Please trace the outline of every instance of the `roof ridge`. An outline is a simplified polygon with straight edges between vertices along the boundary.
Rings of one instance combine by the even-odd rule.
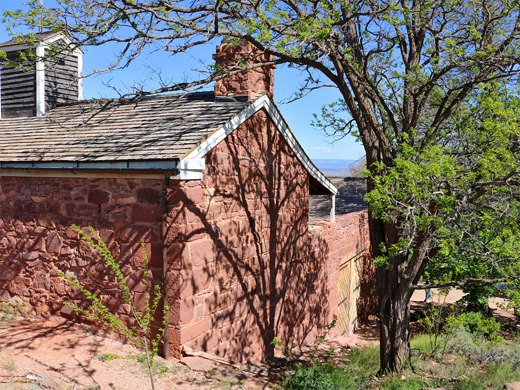
[[[134,103],[163,98],[168,99],[181,99],[185,97],[190,98],[190,97],[203,96],[214,97],[214,91],[196,91],[194,92],[186,92],[180,93],[170,92],[166,93],[145,95],[130,97],[126,97],[104,98],[106,97],[86,99],[61,103],[57,104],[56,108],[94,104],[99,102],[109,104],[112,102],[118,102],[122,104],[129,104]]]

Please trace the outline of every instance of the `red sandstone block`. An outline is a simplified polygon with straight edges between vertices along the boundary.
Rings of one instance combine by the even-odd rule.
[[[160,242],[161,240],[158,227],[152,226],[154,227],[131,224],[122,227],[119,231],[117,235],[119,239],[123,242],[132,243],[138,243],[142,241],[147,242]]]
[[[76,216],[81,217],[86,217],[97,216],[99,213],[99,209],[98,205],[94,204],[78,204],[76,210]]]
[[[221,284],[222,284],[227,281],[234,278],[236,276],[235,273],[234,269],[232,265],[229,261],[225,261],[220,263],[219,263],[216,270],[215,279]],[[227,250],[226,250],[228,253],[228,257],[226,258],[230,257],[234,259],[233,255],[234,257],[233,251]]]
[[[67,203],[65,203],[65,215],[70,216],[75,216],[76,214],[76,204],[71,202]]]
[[[205,304],[201,304],[196,306],[195,305],[194,312],[195,321],[200,321],[204,318],[206,310],[205,309]]]
[[[169,269],[174,270],[187,269],[191,269],[191,262],[189,254],[189,249],[187,244],[181,243],[173,243],[168,245],[168,253],[167,251],[168,265]]]
[[[206,222],[208,219],[207,212],[206,210],[199,207],[190,206],[190,207],[185,208],[183,209],[185,216],[186,219],[188,223],[197,223]]]
[[[225,164],[233,164],[233,160],[232,156],[226,153],[218,152],[214,153],[213,154],[211,163],[218,164],[216,165]]]
[[[182,182],[178,182],[172,187],[167,189],[167,200],[169,205],[173,206],[177,206],[185,203],[186,199],[186,197],[184,191],[184,187],[179,183],[183,183]]]
[[[107,191],[98,189],[94,190],[90,190],[88,193],[88,203],[103,204],[110,202],[111,198],[111,193]]]
[[[213,240],[205,239],[201,239],[189,243],[190,257],[192,264],[196,267],[198,267],[214,261],[215,261],[215,255],[216,249]]]
[[[223,213],[223,204],[220,202],[212,202],[208,208],[207,214],[206,216],[207,220],[211,220],[222,219],[230,218],[230,215],[228,214]]]
[[[132,214],[132,220],[135,222],[161,222],[162,218],[161,207],[159,206],[147,206],[139,204],[135,204],[131,206]]]
[[[118,204],[130,204],[138,202],[136,198],[133,194],[129,193],[114,193],[112,196],[113,201]]]
[[[170,324],[168,331],[169,340],[170,346],[177,346],[182,348],[181,339],[181,333],[180,329],[173,328]]]
[[[167,216],[168,224],[172,225],[173,224],[184,225],[188,222],[186,214],[186,206],[182,205],[176,205],[178,206],[170,207],[168,209]]]
[[[238,235],[239,223],[237,220],[223,220],[225,221],[218,222],[216,225],[219,235],[223,236],[232,237]]]
[[[190,242],[210,237],[207,235],[212,232],[212,228],[207,230],[206,224],[205,226],[202,222],[200,223],[191,223],[186,225],[185,228],[185,234],[184,239],[188,242]]]
[[[134,301],[134,305],[138,313],[143,313],[145,308],[146,300],[146,295],[143,293],[137,293],[137,291],[134,295],[133,299]]]
[[[146,290],[146,286],[141,276],[135,275],[131,275],[127,282],[129,289],[134,292],[144,293]]]
[[[50,202],[47,207],[48,212],[52,214],[59,215],[63,215],[64,211],[64,204],[61,202]]]
[[[185,189],[186,202],[186,206],[191,204],[195,205],[197,204],[206,203],[206,194],[205,190],[202,185],[203,184],[200,184],[196,187],[189,187]]]
[[[155,268],[162,269],[163,265],[163,248],[162,243],[151,243],[150,246],[150,252],[146,252],[148,253],[149,261],[149,267],[151,268]]]
[[[19,241],[18,244],[23,244],[23,248],[27,251],[34,251],[34,252],[38,251],[45,252],[46,248],[45,247],[45,239],[41,236],[34,239],[30,239],[28,238],[24,240],[26,241]]]
[[[208,351],[213,349],[216,348],[219,343],[219,333],[218,329],[212,329],[198,338],[197,339],[197,344],[200,345],[200,348],[205,351]]]
[[[137,189],[137,198],[138,202],[146,204],[153,204],[157,205],[161,204],[161,193],[159,190],[152,188],[146,187],[142,187]]]
[[[137,262],[142,264],[142,259],[144,258],[144,254],[142,250],[139,242],[135,242],[133,243],[121,243],[120,248],[120,252],[118,260],[122,263],[127,264],[133,263],[136,257],[138,258]]]
[[[228,357],[228,351],[230,347],[229,345],[229,341],[224,341],[222,340],[219,344],[216,349],[216,354],[219,356],[224,356]]]
[[[45,241],[46,243],[46,248],[47,252],[54,253],[60,253],[63,244],[63,240],[62,239],[57,232],[53,231],[51,232],[50,232]]]
[[[194,297],[187,297],[187,298],[176,300],[175,304],[171,306],[169,313],[168,312],[169,323],[175,326],[185,325],[191,323],[194,318]]]
[[[190,341],[206,332],[210,331],[210,321],[209,317],[208,317],[192,325],[186,327],[182,327],[180,331],[180,341],[182,345]]]
[[[137,269],[142,269],[144,265],[144,259],[147,258],[149,268],[162,268],[162,245],[159,243],[145,243],[143,252],[143,246],[138,242],[128,244],[123,242],[120,247],[120,252],[118,257],[120,262],[129,264],[130,262]]]
[[[214,270],[208,267],[201,267],[191,270],[182,270],[169,274],[168,281],[169,291],[172,291],[172,296],[177,296],[181,299],[195,295],[211,287],[214,277]]]

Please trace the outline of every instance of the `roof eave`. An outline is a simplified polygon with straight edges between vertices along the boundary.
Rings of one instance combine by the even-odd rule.
[[[30,49],[42,45],[48,45],[60,39],[64,39],[69,46],[72,42],[72,41],[64,32],[58,32],[46,39],[37,42],[33,45],[25,44],[11,44],[4,46],[0,46],[0,51],[6,52],[10,52]],[[84,54],[84,52],[80,47],[75,47],[72,51],[76,54]]]
[[[218,144],[243,123],[260,110],[265,109],[284,138],[308,172],[326,191],[332,195],[337,195],[339,191],[314,164],[307,155],[295,137],[276,106],[272,100],[265,94],[255,100],[247,107],[224,125],[200,142],[189,152],[181,158],[181,162],[185,160],[196,159],[201,159]]]

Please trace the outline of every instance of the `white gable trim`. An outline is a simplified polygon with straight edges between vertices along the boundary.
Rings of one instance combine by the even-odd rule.
[[[218,144],[243,123],[261,109],[265,109],[284,138],[309,173],[313,177],[334,195],[338,195],[338,190],[321,172],[312,162],[294,136],[274,103],[265,95],[263,95],[234,117],[221,128],[213,133],[182,158],[181,162],[194,159],[201,159]]]
[[[179,175],[180,180],[202,180],[205,167],[205,158],[193,158],[191,159],[186,159],[180,160],[178,165]]]
[[[22,44],[18,44],[2,47],[0,47],[0,50],[6,52],[25,50],[33,48],[37,46],[46,44],[47,45],[60,39],[63,39],[67,45],[72,45],[72,40],[68,36],[62,33],[56,33],[56,35],[51,36],[51,37],[41,41],[37,41],[35,45]],[[73,48],[73,53],[77,55],[81,55],[85,53],[78,47]]]

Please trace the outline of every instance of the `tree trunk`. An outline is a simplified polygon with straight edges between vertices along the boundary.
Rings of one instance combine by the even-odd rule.
[[[380,373],[399,371],[409,359],[410,355],[410,308],[409,304],[411,292],[393,291],[380,291],[385,289],[380,289],[379,297],[380,321]]]
[[[389,260],[389,264],[380,266],[376,270],[377,285],[379,296],[380,332],[380,373],[399,371],[410,357],[410,335],[409,331],[410,311],[409,302],[413,292],[410,281],[404,277],[406,267],[408,263],[406,256],[397,256]],[[373,213],[369,211],[369,222],[372,250],[372,256],[375,257],[383,255],[379,248],[379,243],[394,242],[398,239],[396,225],[386,224],[381,220],[374,217]]]
[[[404,255],[392,257],[388,264],[380,266],[376,270],[377,285],[379,296],[380,328],[380,373],[399,371],[408,360],[410,355],[410,336],[409,329],[410,311],[409,302],[413,291],[411,282],[413,278],[406,277],[406,268],[408,264],[408,258]],[[400,240],[398,225],[399,221],[385,222],[375,216],[373,211],[369,209],[369,224],[372,258],[387,255],[381,251],[380,243],[389,247]],[[381,150],[375,147],[377,143],[368,136],[364,143],[366,151],[367,165],[370,170],[373,163],[384,161],[386,165],[391,165],[391,156],[380,155]],[[366,182],[368,191],[372,190],[376,187],[370,179]]]

